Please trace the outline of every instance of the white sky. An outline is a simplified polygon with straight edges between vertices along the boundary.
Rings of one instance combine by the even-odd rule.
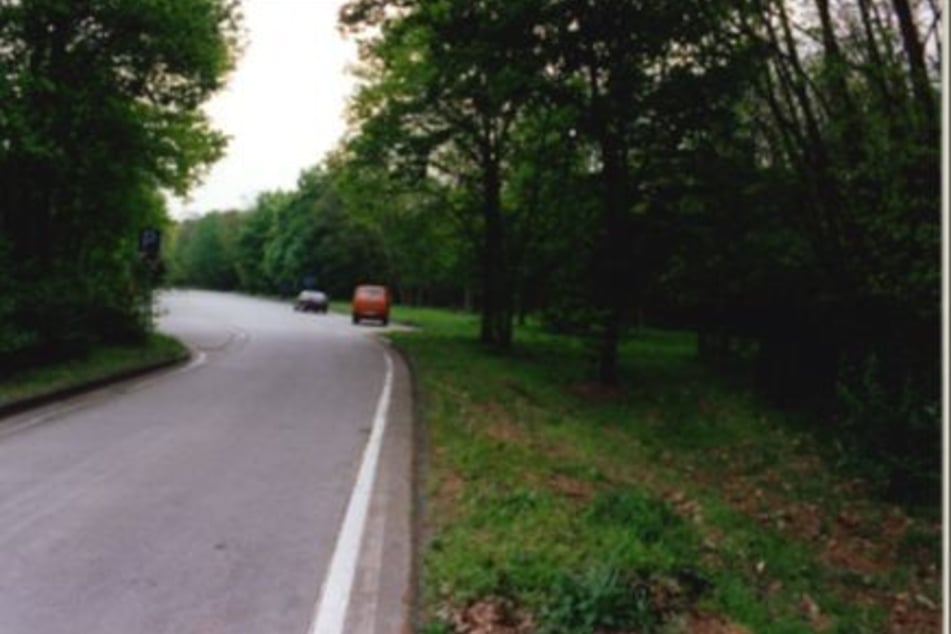
[[[242,0],[246,46],[225,88],[205,106],[215,127],[231,137],[224,157],[210,169],[202,184],[194,188],[188,201],[169,198],[169,212],[176,218],[202,214],[212,210],[243,209],[251,206],[259,193],[268,190],[294,188],[300,171],[317,163],[335,146],[345,131],[344,112],[346,100],[356,83],[345,69],[356,60],[356,45],[351,41],[344,41],[336,27],[338,10],[344,0]]]

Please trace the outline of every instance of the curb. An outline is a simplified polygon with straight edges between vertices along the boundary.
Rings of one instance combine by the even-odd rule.
[[[19,413],[26,410],[49,404],[63,399],[92,391],[103,387],[132,379],[177,365],[183,364],[192,358],[192,353],[189,351],[183,356],[150,363],[145,365],[126,369],[94,379],[83,381],[61,388],[0,404],[0,419]]]
[[[405,601],[408,613],[399,634],[411,634],[420,630],[422,619],[422,556],[425,548],[426,538],[424,527],[425,509],[425,478],[427,467],[426,453],[428,449],[427,438],[424,422],[422,395],[417,368],[414,358],[398,345],[391,342],[389,347],[402,361],[407,372],[411,389],[412,407],[412,436],[413,454],[411,458],[411,481],[412,491],[410,527],[411,561],[408,592]]]

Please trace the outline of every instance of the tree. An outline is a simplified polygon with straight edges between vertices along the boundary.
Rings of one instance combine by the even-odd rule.
[[[554,3],[550,42],[545,42],[552,55],[547,67],[561,99],[572,105],[579,114],[578,127],[594,147],[600,183],[601,209],[595,258],[591,268],[593,303],[602,311],[598,378],[605,384],[618,383],[617,352],[625,316],[644,293],[651,272],[646,254],[650,243],[644,214],[659,202],[652,195],[651,180],[670,166],[670,158],[690,150],[690,135],[735,102],[737,91],[737,62],[746,60],[745,38],[733,26],[745,3],[711,2],[622,2],[599,0],[566,0]]]
[[[272,289],[272,285],[265,269],[264,258],[271,230],[278,210],[287,204],[290,194],[286,192],[264,192],[259,195],[253,207],[243,215],[235,247],[235,260],[234,264],[239,286],[242,290],[252,293],[269,293]]]
[[[507,228],[511,219],[501,200],[513,127],[532,98],[542,67],[536,27],[540,3],[533,0],[487,0],[480,2],[408,2],[400,0],[353,0],[341,10],[341,22],[353,32],[364,33],[378,29],[380,36],[362,46],[370,83],[358,99],[355,111],[364,131],[388,145],[375,145],[383,158],[401,161],[420,176],[428,171],[472,189],[476,202],[469,212],[478,215],[480,227],[478,248],[481,294],[481,342],[506,350],[512,343],[513,289],[511,256]]]
[[[924,448],[935,445],[938,431],[940,311],[940,195],[936,60],[928,61],[940,48],[937,31],[917,26],[938,20],[940,9],[932,3],[912,11],[909,3],[871,0],[850,3],[815,0],[813,13],[793,14],[783,2],[764,2],[749,27],[761,41],[769,63],[761,68],[755,90],[759,106],[757,134],[764,149],[763,159],[776,169],[786,170],[797,185],[801,204],[788,215],[788,222],[802,232],[807,248],[806,270],[814,282],[805,294],[786,297],[786,313],[800,316],[796,321],[774,322],[772,330],[762,336],[761,379],[769,394],[798,398],[799,391],[821,391],[828,401],[846,393],[844,425],[853,427],[851,442],[862,445],[891,471],[893,491],[909,492],[920,474],[934,473],[938,455]]]
[[[127,3],[102,0],[6,0],[0,3],[0,233],[5,238],[12,277],[32,286],[26,293],[48,298],[65,288],[75,314],[90,314],[88,319],[70,325],[81,339],[106,338],[113,330],[80,307],[106,304],[134,317],[133,298],[125,291],[134,281],[135,239],[140,228],[165,222],[160,188],[183,193],[222,152],[225,138],[212,130],[198,106],[220,86],[237,50],[238,12],[231,0],[197,0],[186,3],[148,2]],[[33,346],[53,351],[61,344],[62,326],[50,315],[28,327],[20,310],[35,310],[23,302],[9,318],[32,331]],[[101,280],[97,287],[89,287],[91,279]],[[40,312],[57,312],[51,305]]]
[[[384,253],[391,283],[398,302],[417,305],[427,302],[459,304],[470,282],[470,274],[467,267],[471,259],[467,241],[460,237],[472,233],[470,218],[453,203],[450,188],[429,177],[409,180],[393,174],[373,160],[366,160],[360,145],[371,141],[357,134],[341,151],[328,162],[328,169],[343,208],[350,219],[377,234]]]
[[[170,256],[173,283],[223,290],[238,290],[287,296],[305,288],[318,287],[336,297],[347,297],[357,283],[370,281],[389,283],[390,275],[386,254],[378,228],[361,220],[345,209],[333,178],[322,165],[301,172],[296,190],[261,193],[252,209],[240,212],[212,213],[177,224]]]
[[[237,211],[220,213],[216,212],[210,213],[195,219],[184,221],[177,229],[170,257],[172,264],[172,283],[189,285],[220,290],[234,290],[238,289],[239,279],[235,265],[237,250],[237,240],[240,233],[243,219]]]
[[[319,166],[303,172],[299,178],[297,190],[288,195],[284,204],[276,208],[264,253],[264,269],[274,286],[284,295],[301,289],[307,280],[311,280],[335,297],[347,297],[357,283],[366,281],[389,282],[389,268],[379,234],[373,227],[361,222],[345,209],[334,180],[326,168]]]

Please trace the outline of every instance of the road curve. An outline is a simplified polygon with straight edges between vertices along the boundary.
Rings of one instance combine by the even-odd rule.
[[[384,349],[366,327],[353,327],[345,317],[295,313],[287,304],[226,294],[175,291],[162,297],[161,329],[183,339],[197,353],[193,362],[185,367],[5,419],[0,426],[0,634],[189,634],[306,634],[370,430],[385,373]],[[406,381],[397,383],[398,399],[409,400]]]

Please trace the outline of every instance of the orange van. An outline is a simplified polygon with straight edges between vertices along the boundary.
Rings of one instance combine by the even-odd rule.
[[[384,286],[378,285],[360,285],[355,288],[352,303],[352,322],[356,324],[363,319],[373,319],[381,321],[384,326],[388,324],[390,307],[390,297],[388,289]]]

